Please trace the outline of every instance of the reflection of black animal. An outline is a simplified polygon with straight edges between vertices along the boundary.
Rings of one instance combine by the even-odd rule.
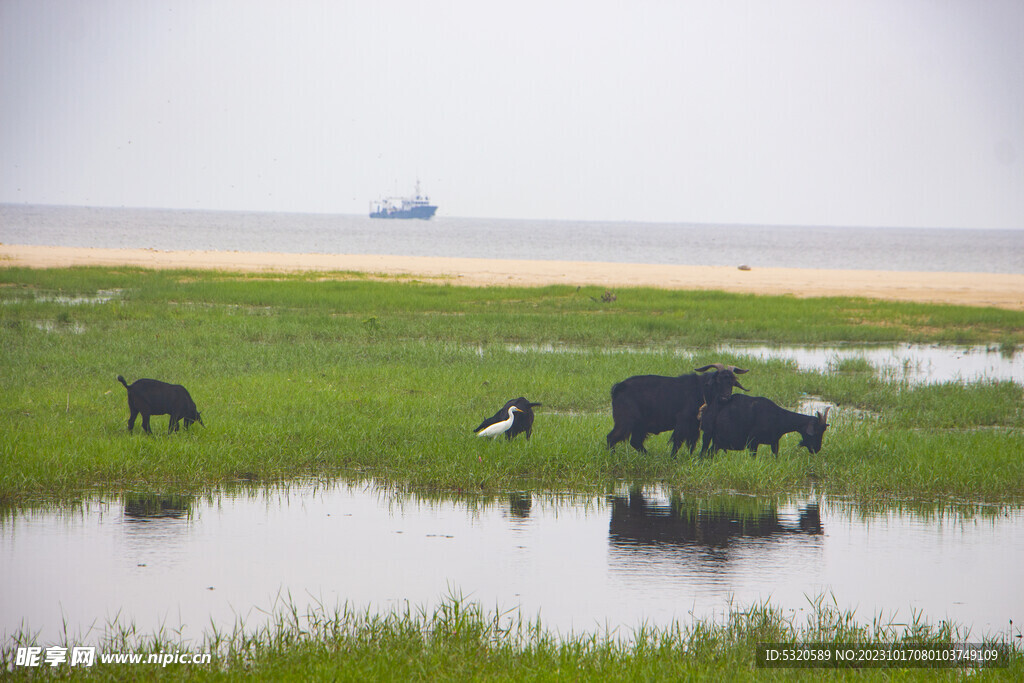
[[[154,494],[144,493],[129,493],[124,495],[124,516],[129,519],[136,520],[144,520],[156,518],[170,518],[179,519],[191,515],[194,500],[192,496]]]
[[[670,556],[675,563],[685,558],[674,551],[681,547],[692,546],[721,549],[750,540],[788,535],[821,535],[823,531],[818,504],[812,502],[798,509],[799,518],[796,524],[780,515],[775,501],[725,496],[702,501],[683,498],[662,502],[648,500],[642,493],[631,491],[627,497],[617,496],[610,497],[611,507],[609,537],[612,547],[631,549],[646,546],[645,557]],[[716,553],[707,557],[716,562],[728,561],[729,555]]]
[[[505,405],[492,416],[484,420],[473,431],[478,432],[492,425],[507,419],[509,414],[509,409],[514,406],[521,412],[513,412],[513,425],[504,433],[506,439],[510,440],[521,433],[525,434],[526,440],[531,438],[534,419],[533,407],[541,406],[541,403],[531,402],[524,397],[519,397],[505,403]]]
[[[608,448],[629,437],[632,446],[641,453],[646,453],[644,441],[648,435],[673,430],[671,455],[675,456],[684,440],[692,454],[699,436],[698,410],[706,403],[730,397],[734,386],[747,391],[734,376],[748,371],[721,364],[713,364],[695,369],[699,373],[715,368],[716,372],[702,375],[686,374],[676,377],[653,375],[634,376],[614,385],[611,390],[614,427],[607,436]]]
[[[717,402],[709,412],[702,416],[701,426],[704,431],[701,451],[702,455],[719,450],[750,450],[752,457],[760,444],[770,445],[773,455],[778,456],[780,438],[787,433],[798,432],[802,438],[800,445],[806,447],[812,453],[817,453],[821,448],[823,435],[828,426],[827,421],[828,408],[812,417],[784,409],[767,398],[736,395],[725,401]]]
[[[524,492],[513,492],[509,494],[509,511],[512,517],[523,519],[529,518],[532,507],[532,494],[528,491]]]
[[[187,390],[182,385],[174,385],[151,379],[138,379],[129,386],[122,376],[118,375],[117,379],[126,387],[130,412],[127,429],[132,432],[137,415],[142,414],[142,428],[148,433],[152,433],[150,427],[150,416],[155,415],[170,415],[168,433],[178,430],[178,421],[183,420],[187,429],[194,421],[203,424],[200,414]]]

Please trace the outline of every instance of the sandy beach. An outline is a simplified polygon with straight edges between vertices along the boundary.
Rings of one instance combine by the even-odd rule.
[[[240,272],[356,272],[385,277],[398,277],[468,286],[498,285],[513,286],[539,286],[553,284],[598,286],[608,288],[642,286],[811,297],[828,296],[855,296],[877,299],[996,307],[1024,311],[1024,274],[957,273],[776,268],[755,268],[748,270],[724,266],[660,265],[598,262],[533,261],[463,258],[446,258],[381,255],[312,254],[204,251],[173,251],[8,245],[0,245],[0,265],[39,268],[92,265],[99,266],[125,265],[169,269],[209,269]]]

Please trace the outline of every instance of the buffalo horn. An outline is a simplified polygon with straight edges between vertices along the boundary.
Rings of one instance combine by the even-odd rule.
[[[729,370],[737,374],[741,374],[749,372],[749,370],[736,367],[738,366],[727,365],[720,363],[714,363],[695,369],[696,372],[704,372],[710,369],[714,368],[719,371]]]

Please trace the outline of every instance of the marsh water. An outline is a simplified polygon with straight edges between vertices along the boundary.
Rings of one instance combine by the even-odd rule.
[[[725,344],[716,346],[718,352],[742,359],[779,360],[790,363],[800,371],[833,372],[842,369],[844,363],[851,361],[862,362],[882,380],[911,384],[963,383],[985,381],[1009,381],[1024,385],[1024,355],[1014,348],[1004,352],[995,346],[977,345],[952,346],[937,344],[900,343],[895,344],[791,345]],[[507,347],[511,352],[564,353],[623,353],[644,354],[669,352],[687,358],[699,350],[686,348],[619,347],[611,346],[596,350],[560,344],[523,345],[514,344]],[[484,347],[478,347],[477,352],[484,355]]]
[[[802,621],[816,596],[855,612],[860,621],[908,624],[916,614],[969,626],[973,635],[1006,634],[1010,620],[1024,621],[1024,592],[1019,575],[1024,562],[1024,510],[1016,507],[866,508],[809,494],[782,500],[728,495],[693,497],[658,487],[620,487],[596,494],[513,493],[497,496],[433,496],[398,492],[365,482],[297,483],[270,489],[226,491],[204,497],[137,494],[98,498],[70,508],[38,509],[11,514],[0,523],[0,630],[7,639],[20,630],[36,632],[41,643],[97,640],[109,624],[195,637],[212,628],[257,627],[276,608],[345,605],[377,611],[433,606],[450,595],[462,595],[490,609],[515,610],[561,633],[613,630],[627,636],[636,626],[689,622],[695,617],[721,618],[730,610],[769,600]]]

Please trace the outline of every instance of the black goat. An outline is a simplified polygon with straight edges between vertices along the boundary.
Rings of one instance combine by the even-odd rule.
[[[753,397],[745,395],[734,395],[725,400],[708,403],[702,412],[700,422],[703,433],[701,456],[720,450],[749,450],[752,456],[756,455],[758,447],[763,444],[770,445],[773,455],[778,456],[780,438],[787,433],[798,432],[802,439],[800,445],[805,447],[813,454],[820,451],[824,433],[828,426],[827,420],[828,408],[814,416],[805,415],[784,409],[766,397]]]
[[[519,397],[505,403],[505,405],[492,416],[486,419],[472,431],[477,432],[493,424],[507,419],[509,408],[513,406],[517,407],[520,412],[515,412],[512,426],[504,432],[506,440],[510,440],[521,433],[525,434],[525,438],[529,440],[532,434],[532,428],[534,421],[533,407],[541,406],[541,403],[531,402],[524,397]]]
[[[137,415],[142,414],[142,428],[151,435],[150,420],[151,415],[170,415],[168,433],[177,431],[179,421],[184,419],[185,427],[189,428],[194,421],[204,426],[199,412],[188,391],[182,385],[175,385],[152,379],[138,379],[129,386],[122,375],[118,375],[117,379],[126,387],[130,412],[127,429],[132,432]]]
[[[696,374],[715,368],[717,372],[700,375],[686,374],[676,377],[653,375],[633,376],[614,385],[611,391],[614,426],[607,436],[608,448],[629,437],[632,446],[641,453],[646,453],[644,441],[648,435],[673,430],[671,456],[675,456],[684,441],[692,454],[699,436],[698,410],[706,403],[730,397],[734,386],[747,391],[736,378],[736,374],[746,374],[747,370],[718,363],[696,368]]]

